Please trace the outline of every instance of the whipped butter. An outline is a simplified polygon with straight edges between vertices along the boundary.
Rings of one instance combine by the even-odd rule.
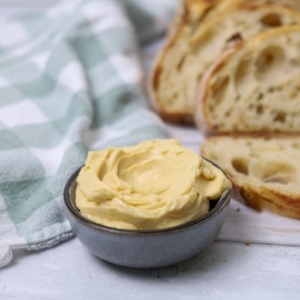
[[[182,146],[175,140],[152,140],[142,142],[138,145],[120,148],[109,148],[105,150],[89,152],[85,165],[81,170],[77,179],[76,200],[76,206],[85,217],[97,223],[111,227],[125,229],[137,229],[141,230],[167,228],[191,221],[207,213],[209,209],[209,200],[218,199],[225,189],[231,188],[231,184],[224,174],[218,169],[191,150]]]

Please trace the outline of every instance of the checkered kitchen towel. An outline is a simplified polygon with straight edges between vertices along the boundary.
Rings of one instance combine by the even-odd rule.
[[[65,0],[50,9],[23,14],[11,14],[5,18],[0,17],[0,244],[0,267],[11,259],[11,249],[22,248],[37,250],[52,246],[73,236],[70,227],[63,214],[62,205],[62,194],[65,182],[72,172],[83,164],[88,150],[112,146],[132,144],[145,139],[160,138],[167,136],[162,124],[156,115],[149,111],[141,88],[142,74],[138,56],[138,48],[140,40],[149,38],[166,26],[176,5],[176,0],[149,0],[145,1],[135,0]]]

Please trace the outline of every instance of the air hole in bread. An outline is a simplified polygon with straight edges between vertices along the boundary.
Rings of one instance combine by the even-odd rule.
[[[213,106],[215,105],[209,104],[208,106],[208,110],[211,112],[213,112],[215,107]]]
[[[260,22],[264,25],[270,27],[277,27],[282,25],[282,22],[279,15],[275,13],[270,13],[261,18]]]
[[[285,176],[281,174],[276,174],[274,175],[263,179],[264,184],[265,183],[271,183],[288,184],[290,182],[290,178],[289,176]]]
[[[298,150],[299,149],[300,151],[300,143],[298,142],[293,142],[292,145],[293,148]]]
[[[275,68],[280,68],[282,63],[284,59],[284,55],[283,50],[281,47],[275,46],[270,46],[266,48],[259,54],[259,55],[256,61],[256,66],[258,73],[265,73],[271,71]]]
[[[298,91],[296,90],[294,90],[290,93],[289,97],[290,99],[294,98],[298,95]]]
[[[213,85],[212,89],[213,93],[212,96],[214,99],[215,103],[219,104],[224,98],[225,93],[229,83],[229,77],[224,77],[226,78],[221,78]]]
[[[277,82],[281,82],[283,78],[287,77],[285,69],[286,62],[285,55],[283,49],[279,46],[272,46],[270,45],[263,50],[259,53],[255,62],[255,69],[256,67],[255,76],[256,80],[267,87],[271,87],[271,90],[268,90],[269,94],[276,90],[272,89]]]
[[[250,68],[249,60],[242,60],[236,70],[234,79],[237,86],[238,88],[240,85],[240,90],[242,89],[243,85],[244,84],[246,83],[245,80],[248,76],[249,74],[249,66]]]
[[[262,114],[264,112],[264,108],[263,105],[258,105],[257,104],[256,109],[257,114]]]
[[[286,118],[286,113],[282,112],[277,112],[273,119],[275,122],[283,122],[281,123],[285,122]]]
[[[259,93],[261,94],[258,94],[257,99],[256,97],[257,101],[258,101],[262,100],[264,96],[263,93]]]
[[[253,175],[266,183],[277,183],[286,184],[290,182],[295,180],[296,176],[296,172],[295,168],[291,165],[290,164],[278,161],[263,161],[265,162],[259,161],[253,168]]]
[[[236,172],[246,175],[249,173],[248,165],[248,161],[244,158],[238,157],[239,158],[234,158],[231,162],[232,165]]]
[[[186,56],[183,56],[180,60],[178,64],[177,65],[177,70],[180,71],[181,71],[181,70],[186,58]]]

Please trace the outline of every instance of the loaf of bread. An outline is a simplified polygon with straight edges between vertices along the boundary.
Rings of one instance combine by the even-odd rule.
[[[261,138],[220,136],[218,137],[211,137],[206,140],[202,146],[201,151],[202,155],[219,165],[225,172],[231,180],[237,192],[238,197],[242,198],[247,204],[258,210],[265,208],[269,209],[279,214],[284,215],[289,217],[300,218],[300,137],[291,137]]]
[[[194,120],[202,132],[223,135],[208,138],[201,147],[201,154],[219,165],[227,174],[235,186],[236,196],[257,210],[269,209],[279,214],[300,219],[300,51],[300,0],[183,0],[180,12],[174,23],[166,44],[157,58],[153,71],[150,87],[152,105],[163,118],[168,121],[190,123]]]
[[[176,26],[176,33],[173,33],[157,59],[153,71],[150,86],[152,105],[165,120],[179,122],[192,122],[195,109],[195,101],[203,75],[215,61],[225,47],[227,41],[234,36],[239,36],[245,40],[271,28],[289,24],[300,24],[300,13],[296,10],[261,0],[252,1],[232,0],[206,1],[186,0],[180,20]],[[279,0],[273,2],[283,2]]]
[[[197,103],[196,122],[201,130],[212,133],[279,133],[300,133],[300,57],[299,53],[300,45],[300,25],[293,26],[283,26],[266,32],[244,42],[237,43],[225,51],[223,56],[207,71],[199,91],[199,98]]]

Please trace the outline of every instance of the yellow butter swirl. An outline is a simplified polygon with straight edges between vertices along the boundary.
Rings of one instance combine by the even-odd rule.
[[[171,227],[191,221],[207,213],[209,209],[209,200],[218,199],[225,189],[231,188],[231,184],[224,174],[218,169],[191,150],[182,146],[175,140],[152,140],[142,142],[138,145],[120,148],[109,148],[105,150],[89,152],[85,165],[81,170],[77,179],[76,200],[76,206],[84,216],[97,223],[115,228],[147,230]]]

